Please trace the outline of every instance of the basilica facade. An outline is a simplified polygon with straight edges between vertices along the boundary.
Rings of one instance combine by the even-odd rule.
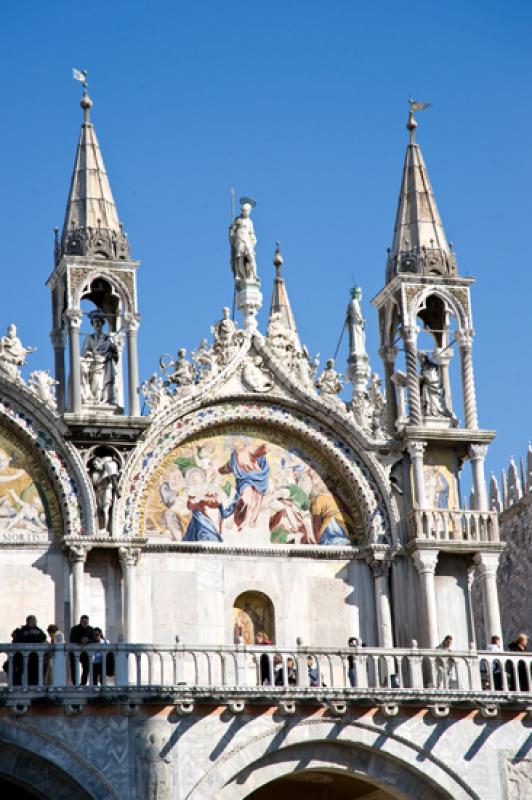
[[[31,370],[31,349],[23,345],[13,324],[0,341],[0,580],[3,675],[0,687],[0,785],[16,785],[21,797],[206,799],[292,797],[518,800],[532,780],[527,744],[532,674],[528,657],[485,650],[494,637],[503,638],[496,569],[503,549],[497,512],[486,491],[484,460],[494,433],[479,426],[473,369],[472,278],[462,276],[440,219],[416,131],[416,104],[412,104],[396,221],[382,288],[373,301],[379,313],[381,376],[372,370],[366,350],[363,290],[355,286],[345,304],[349,354],[345,369],[329,359],[322,367],[301,341],[285,283],[280,248],[273,255],[275,270],[267,329],[259,331],[256,317],[267,291],[255,259],[254,200],[244,196],[228,233],[237,315],[213,305],[213,325],[194,351],[162,356],[156,372],[140,384],[137,352],[140,318],[136,279],[138,265],[119,219],[91,117],[92,102],[85,87],[81,104],[83,117],[63,229],[56,234],[54,269],[47,282],[52,298],[53,373]],[[37,609],[40,620],[54,620],[62,631],[54,644],[10,644],[12,630]],[[84,613],[102,627],[111,644],[69,643],[68,632]],[[462,469],[470,470],[474,501],[464,504],[458,481]]]

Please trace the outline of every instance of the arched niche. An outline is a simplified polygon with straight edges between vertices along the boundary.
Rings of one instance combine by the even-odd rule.
[[[46,541],[60,535],[62,526],[61,512],[56,494],[36,453],[8,428],[0,427],[0,542],[24,540]]]
[[[325,454],[300,437],[284,429],[250,422],[236,424],[220,425],[187,438],[165,455],[147,482],[141,506],[140,533],[150,538],[161,537],[182,542],[224,543],[231,546],[258,547],[281,545],[316,545],[349,547],[364,541],[364,521],[358,501],[337,468]]]
[[[235,644],[255,645],[257,633],[264,633],[266,639],[273,643],[275,642],[275,613],[273,604],[270,598],[262,592],[254,590],[249,590],[238,595],[234,602],[232,612],[233,636]]]

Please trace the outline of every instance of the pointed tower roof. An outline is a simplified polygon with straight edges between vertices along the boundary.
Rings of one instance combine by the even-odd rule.
[[[390,280],[398,273],[405,273],[455,275],[457,271],[455,258],[445,234],[420,146],[415,142],[415,132],[417,125],[413,111],[426,104],[410,102],[410,110],[407,128],[410,133],[410,143],[407,145],[395,224],[392,248],[388,252],[388,259],[386,281]]]
[[[93,103],[85,86],[80,105],[83,110],[84,119],[81,130],[67,203],[60,247],[57,253],[58,257],[65,255],[93,256],[111,259],[129,259],[129,243],[118,217],[117,211],[95,131],[90,119],[90,113]]]
[[[300,347],[300,344],[295,321],[288,296],[285,282],[281,272],[284,261],[280,251],[280,243],[276,241],[276,249],[273,261],[276,270],[269,315],[270,324],[276,317],[283,327],[292,332]]]

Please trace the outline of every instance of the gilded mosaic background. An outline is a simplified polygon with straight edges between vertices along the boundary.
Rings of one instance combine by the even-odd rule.
[[[359,512],[349,499],[341,480],[319,456],[284,433],[250,428],[237,431],[220,427],[213,435],[195,438],[182,445],[167,456],[148,487],[144,512],[144,535],[160,534],[178,541],[199,542],[221,542],[246,545],[291,544],[335,546],[346,546],[362,538],[362,524]]]
[[[60,518],[58,506],[44,473],[37,461],[6,432],[0,430],[0,537],[5,538],[21,535],[41,536],[51,538],[55,520],[56,526]]]

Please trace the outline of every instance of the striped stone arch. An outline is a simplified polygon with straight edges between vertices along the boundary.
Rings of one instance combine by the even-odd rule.
[[[0,424],[14,441],[19,441],[23,450],[32,454],[41,466],[57,499],[60,517],[57,521],[57,532],[60,537],[85,535],[93,533],[94,499],[87,475],[79,455],[72,445],[67,442],[59,429],[59,418],[24,390],[24,395],[19,387],[12,387],[12,391],[5,391],[3,386],[0,401]]]

